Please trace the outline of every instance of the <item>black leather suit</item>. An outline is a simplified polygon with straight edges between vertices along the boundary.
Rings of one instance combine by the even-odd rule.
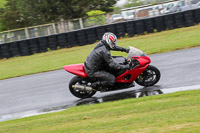
[[[115,62],[112,57],[110,53],[110,50],[121,51],[128,52],[128,49],[127,49],[117,46],[113,49],[110,49],[104,41],[100,41],[91,52],[86,59],[85,63],[84,61],[85,70],[89,77],[93,77],[97,78],[101,80],[101,82],[100,84],[104,86],[112,86],[115,82],[115,76],[110,73],[106,72],[105,69],[105,68],[109,67],[112,69],[118,70],[129,69],[129,65],[121,65]]]

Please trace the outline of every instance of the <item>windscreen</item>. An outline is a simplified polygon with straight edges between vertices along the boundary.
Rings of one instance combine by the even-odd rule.
[[[134,56],[146,56],[146,54],[142,51],[134,47],[130,46],[129,47],[130,50],[127,56],[127,59],[130,59]]]

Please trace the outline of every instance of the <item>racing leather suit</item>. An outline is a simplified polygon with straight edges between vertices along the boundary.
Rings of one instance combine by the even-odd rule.
[[[110,49],[102,39],[95,47],[91,52],[86,59],[85,63],[84,61],[85,70],[89,77],[94,77],[100,79],[101,82],[98,83],[102,85],[102,86],[106,86],[104,85],[110,86],[114,85],[115,81],[115,76],[112,74],[105,71],[105,68],[110,67],[111,69],[120,70],[128,69],[130,68],[129,64],[125,65],[121,65],[115,62],[112,57],[110,53],[110,50],[127,52],[130,50],[121,47],[117,46],[116,45],[114,49]]]

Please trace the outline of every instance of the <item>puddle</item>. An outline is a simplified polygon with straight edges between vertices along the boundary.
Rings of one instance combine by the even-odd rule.
[[[90,104],[94,104],[112,101],[115,101],[130,98],[138,98],[148,96],[158,95],[163,94],[174,93],[174,92],[190,90],[195,90],[200,89],[200,85],[193,85],[195,86],[180,87],[174,88],[164,89],[160,86],[158,86],[146,87],[141,89],[137,89],[129,91],[120,92],[112,94],[109,94],[105,96],[101,97],[94,97],[85,99],[81,99],[76,101],[73,103],[63,106],[48,108],[37,110],[28,111],[24,112],[17,113],[5,115],[0,116],[0,122],[14,119],[22,118],[36,115],[45,114],[54,112],[58,112],[74,106],[85,105]]]

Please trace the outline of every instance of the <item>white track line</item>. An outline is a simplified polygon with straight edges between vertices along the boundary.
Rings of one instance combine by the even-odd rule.
[[[161,92],[162,90],[164,94],[177,92],[182,91],[192,90],[196,90],[200,89],[200,85],[195,85],[191,86],[187,86],[179,87],[164,89],[161,89]]]

